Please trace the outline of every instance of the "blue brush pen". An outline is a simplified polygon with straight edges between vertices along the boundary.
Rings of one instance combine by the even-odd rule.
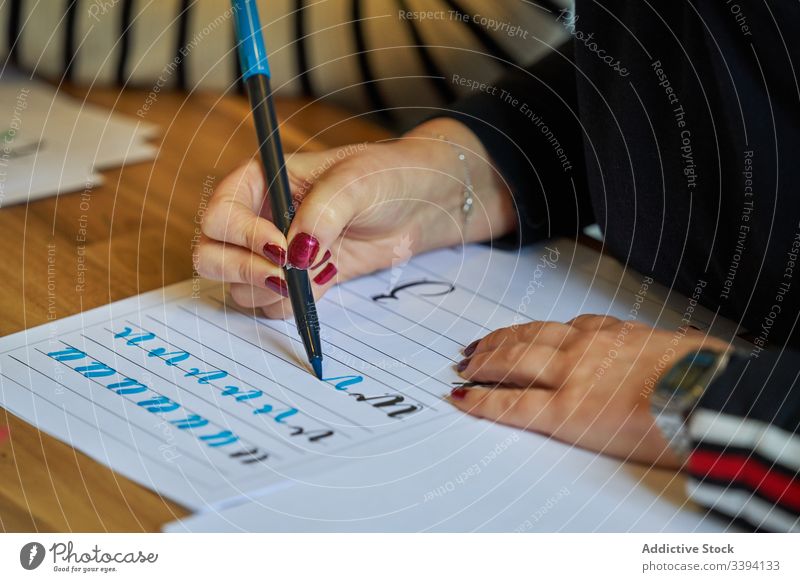
[[[239,57],[245,86],[249,97],[259,144],[259,151],[269,192],[273,222],[286,236],[295,212],[285,165],[270,83],[270,71],[255,0],[231,0],[237,35]],[[322,355],[317,314],[307,270],[283,268],[297,327],[309,361],[317,378],[322,378]]]

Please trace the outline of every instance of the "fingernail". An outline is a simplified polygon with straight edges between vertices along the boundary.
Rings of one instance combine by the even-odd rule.
[[[288,297],[288,287],[285,281],[278,277],[274,276],[266,277],[265,285],[271,290],[283,296],[284,297]]]
[[[481,340],[476,340],[471,343],[463,350],[463,354],[466,356],[471,356],[472,354],[475,350],[480,341]]]
[[[313,262],[319,250],[320,245],[318,240],[312,235],[305,233],[299,233],[291,242],[288,249],[288,260],[290,265],[295,268],[302,269],[308,269]]]
[[[464,400],[468,392],[468,389],[462,387],[458,387],[451,391],[450,396],[452,399],[460,401]]]
[[[458,363],[456,367],[457,371],[461,372],[465,370],[468,367],[470,360],[469,358],[464,359]]]
[[[314,277],[313,282],[319,285],[322,285],[330,281],[334,277],[337,272],[336,266],[332,263],[330,263],[321,271]]]
[[[331,257],[331,251],[327,249],[322,258],[322,259],[315,264],[308,268],[312,269],[315,269],[327,262]]]
[[[287,255],[285,250],[279,246],[271,243],[266,243],[263,249],[263,253],[267,259],[268,259],[276,265],[280,267],[285,267]]]

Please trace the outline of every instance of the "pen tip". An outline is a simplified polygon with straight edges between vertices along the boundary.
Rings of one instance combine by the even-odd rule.
[[[315,374],[318,379],[322,380],[323,373],[322,366],[322,358],[318,356],[311,358],[311,363]]]

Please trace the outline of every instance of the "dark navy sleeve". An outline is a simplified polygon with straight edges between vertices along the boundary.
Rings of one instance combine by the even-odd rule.
[[[495,167],[511,189],[518,217],[518,229],[516,234],[497,242],[504,246],[520,245],[555,236],[575,236],[582,227],[594,221],[588,196],[581,125],[578,116],[576,82],[570,44],[525,69],[517,68],[494,83],[458,102],[447,115],[467,125],[477,136],[487,150]]]

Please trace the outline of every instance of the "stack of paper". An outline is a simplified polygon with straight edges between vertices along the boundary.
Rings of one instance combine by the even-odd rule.
[[[4,111],[0,123],[0,207],[26,202],[58,193],[90,189],[102,183],[102,178],[96,171],[124,164],[154,159],[158,148],[145,141],[157,135],[158,129],[156,125],[136,119],[131,119],[59,93],[50,85],[13,74],[4,74],[0,86],[0,110]]]

